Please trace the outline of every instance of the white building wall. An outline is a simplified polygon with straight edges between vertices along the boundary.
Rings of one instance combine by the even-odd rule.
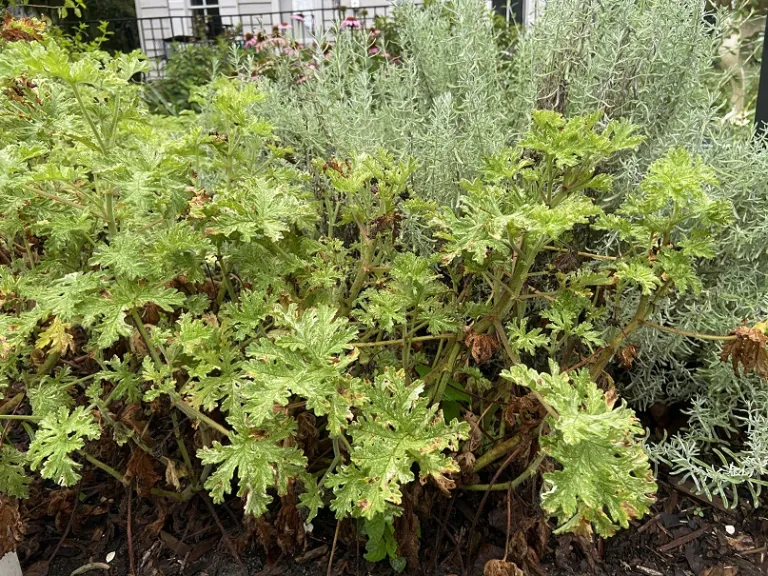
[[[531,26],[542,14],[546,5],[546,0],[524,0],[524,26]]]

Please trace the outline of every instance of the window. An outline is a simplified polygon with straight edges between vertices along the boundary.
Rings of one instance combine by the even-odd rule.
[[[219,4],[218,0],[190,0],[192,15],[200,17],[212,17],[219,16]]]
[[[194,35],[199,38],[206,37],[204,38],[212,39],[222,34],[224,29],[219,9],[219,0],[190,0],[190,8],[192,16]]]

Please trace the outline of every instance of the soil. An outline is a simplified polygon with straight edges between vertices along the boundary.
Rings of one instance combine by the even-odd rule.
[[[504,491],[489,496],[473,531],[472,525],[483,495],[458,493],[452,501],[438,496],[426,515],[418,515],[423,502],[412,504],[414,521],[397,525],[401,553],[408,550],[409,532],[420,533],[421,549],[410,552],[409,574],[512,576],[528,575],[747,576],[768,573],[768,516],[744,499],[738,508],[729,511],[717,498],[711,503],[691,494],[691,486],[668,479],[660,482],[659,498],[651,513],[611,539],[590,541],[570,535],[552,535],[552,527],[535,508],[535,483],[522,486],[508,505]],[[363,559],[364,539],[355,537],[355,525],[344,522],[337,532],[334,518],[321,515],[308,533],[288,514],[280,512],[262,522],[240,521],[237,501],[214,508],[200,496],[177,506],[133,497],[132,538],[136,570],[142,576],[253,576],[386,575],[395,573],[386,563],[370,564]],[[64,504],[67,495],[55,490],[50,499],[61,503],[59,514],[35,516],[35,510],[26,510],[27,533],[18,550],[27,576],[68,576],[88,563],[109,561],[109,569],[95,568],[85,574],[121,576],[129,574],[125,499],[92,503],[81,491],[80,504],[73,510]],[[485,569],[489,561],[503,559],[508,530],[507,564],[498,562]],[[328,568],[335,535],[337,541],[330,572]],[[471,543],[471,568],[467,569],[468,548]],[[512,561],[523,571],[516,573]]]

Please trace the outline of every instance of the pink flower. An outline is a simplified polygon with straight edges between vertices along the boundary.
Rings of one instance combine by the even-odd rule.
[[[376,38],[380,36],[381,33],[380,30],[379,30],[375,28],[371,28],[369,32],[369,36],[372,38]]]
[[[345,20],[341,22],[340,27],[342,29],[350,28],[351,29],[360,29],[363,25],[354,17],[349,15]]]
[[[376,46],[372,46],[374,47],[369,48],[369,54],[374,55],[378,54],[380,51],[380,49]]]
[[[258,42],[257,38],[255,37],[250,39],[244,44],[245,49],[246,48],[251,48],[255,47]]]
[[[283,31],[289,29],[290,27],[291,26],[284,22],[282,22],[277,26],[278,30]]]
[[[296,13],[291,16],[291,19],[295,21],[304,22],[305,20],[304,16],[302,14]]]

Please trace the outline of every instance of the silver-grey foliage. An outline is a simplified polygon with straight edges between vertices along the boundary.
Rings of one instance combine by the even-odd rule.
[[[450,5],[436,4],[425,9],[403,4],[396,11],[400,41],[405,55],[402,64],[375,66],[380,59],[368,54],[365,32],[338,31],[332,57],[327,65],[320,65],[325,56],[319,49],[315,55],[318,65],[311,81],[298,85],[289,80],[264,85],[271,96],[263,111],[282,137],[304,154],[325,156],[334,153],[340,156],[370,152],[383,147],[401,156],[413,156],[421,166],[413,185],[424,197],[448,204],[455,204],[458,193],[457,179],[471,177],[483,158],[504,144],[510,132],[507,127],[509,117],[505,108],[502,57],[495,43],[492,20],[483,3],[476,0],[457,0]]]
[[[704,0],[550,0],[542,18],[521,38],[509,65],[495,42],[491,21],[480,0],[456,0],[424,9],[402,6],[397,13],[405,61],[374,70],[360,34],[340,34],[330,66],[320,66],[313,81],[298,86],[280,80],[266,87],[270,96],[264,110],[283,138],[306,156],[371,152],[381,146],[402,156],[413,155],[421,165],[414,183],[415,193],[453,206],[459,193],[458,178],[471,178],[484,156],[516,138],[526,127],[533,107],[553,107],[573,116],[602,108],[608,117],[623,117],[639,125],[648,139],[636,154],[623,158],[613,197],[604,199],[605,205],[619,205],[626,191],[637,184],[648,165],[673,145],[701,154],[716,171],[721,183],[717,192],[734,203],[734,223],[718,244],[718,257],[703,269],[704,291],[658,309],[655,320],[692,331],[725,334],[747,319],[754,321],[768,317],[768,152],[748,131],[723,122],[716,105],[714,62],[721,36],[719,26],[704,21]],[[641,352],[624,395],[640,409],[658,402],[685,402],[689,407],[689,426],[676,436],[649,446],[652,456],[671,465],[675,472],[691,478],[700,489],[733,499],[735,485],[745,483],[757,496],[768,464],[768,392],[758,380],[734,377],[729,365],[719,362],[719,344],[674,336],[646,328],[633,337]]]

